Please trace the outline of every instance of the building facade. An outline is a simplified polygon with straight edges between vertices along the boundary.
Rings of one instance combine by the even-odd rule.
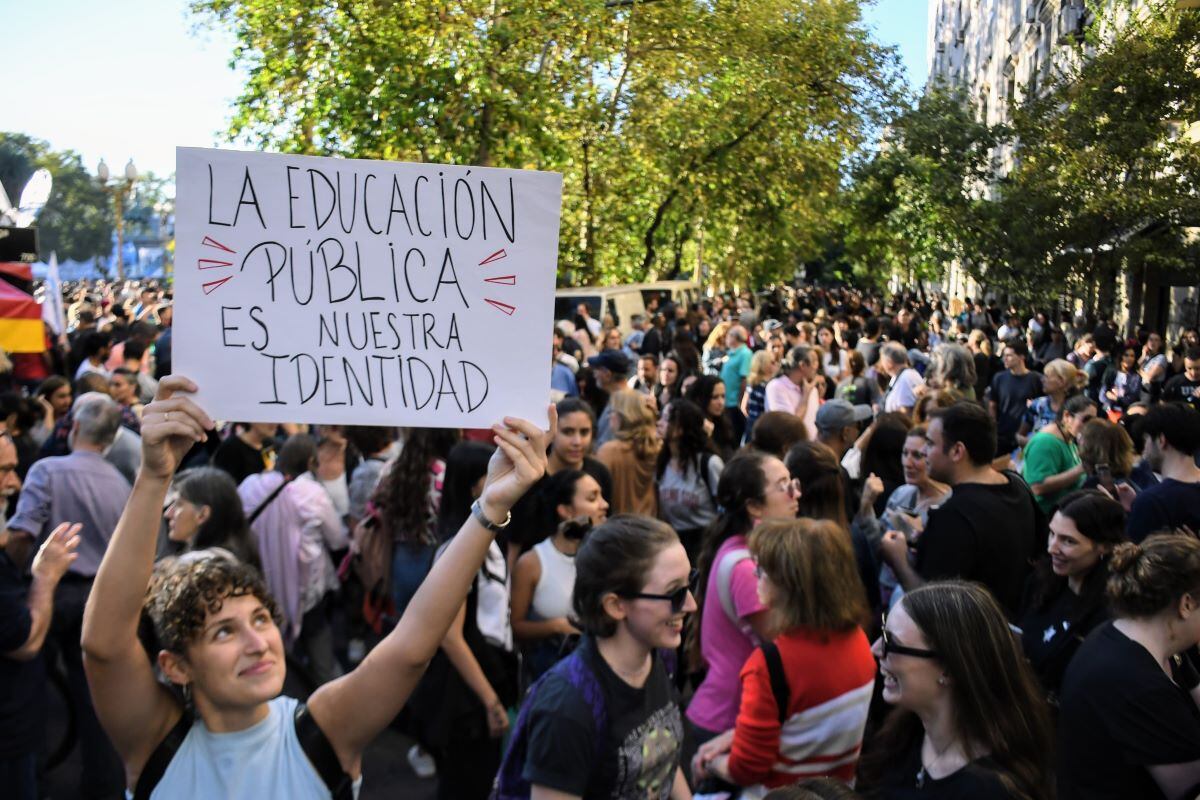
[[[1092,14],[1083,0],[929,0],[927,41],[928,85],[960,89],[973,105],[978,119],[994,125],[1010,121],[1012,107],[1037,94],[1053,74],[1078,65],[1077,59],[1088,57],[1091,51],[1083,33],[1094,24]],[[1119,288],[1117,306],[1130,326],[1140,321],[1173,334],[1178,328],[1200,324],[1200,292],[1183,277],[1127,268],[1125,281]],[[944,289],[954,296],[976,296],[980,288],[956,265],[950,266]],[[1106,29],[1120,27],[1137,8],[1137,4],[1117,7],[1100,25],[1099,34],[1103,39]],[[995,154],[1001,175],[1013,166],[1014,151],[1006,148]],[[1086,298],[1076,298],[1075,306],[1084,306]]]

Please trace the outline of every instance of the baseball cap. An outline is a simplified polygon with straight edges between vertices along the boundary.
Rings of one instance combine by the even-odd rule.
[[[830,431],[852,426],[873,416],[873,409],[868,405],[852,405],[848,401],[840,399],[834,399],[826,402],[818,409],[815,419],[815,426],[820,430]]]
[[[594,368],[606,368],[615,374],[626,375],[630,373],[632,365],[628,357],[621,350],[607,350],[588,358],[588,365]]]

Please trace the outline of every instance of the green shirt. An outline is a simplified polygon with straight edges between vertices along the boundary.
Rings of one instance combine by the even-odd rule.
[[[1067,443],[1055,435],[1045,431],[1034,434],[1029,440],[1024,451],[1022,473],[1028,484],[1032,486],[1050,477],[1067,471],[1078,465],[1080,461],[1075,445]],[[1056,493],[1047,495],[1034,495],[1038,504],[1046,514],[1052,513],[1060,499],[1083,485],[1086,477],[1081,474],[1074,484]]]

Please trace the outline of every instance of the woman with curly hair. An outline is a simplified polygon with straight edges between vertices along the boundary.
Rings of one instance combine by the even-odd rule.
[[[601,446],[595,457],[607,467],[612,477],[612,513],[636,513],[657,517],[658,501],[654,483],[654,470],[661,444],[657,434],[655,414],[639,394],[628,389],[612,394],[609,401],[614,438]]]
[[[392,543],[392,551],[382,575],[386,577],[386,585],[377,588],[389,591],[398,613],[403,611],[427,573],[438,541],[437,528],[446,458],[459,437],[459,430],[431,428],[411,428],[406,431],[403,450],[381,479],[369,504],[363,525],[377,525],[385,532],[384,541]]]
[[[510,418],[492,428],[498,448],[474,511],[439,559],[395,628],[355,670],[319,688],[304,703],[281,695],[286,671],[278,608],[254,569],[213,553],[191,554],[164,567],[151,583],[161,509],[173,475],[183,457],[215,424],[190,397],[199,387],[180,375],[163,378],[155,401],[146,409],[142,431],[142,466],[123,515],[106,550],[86,606],[81,642],[97,715],[123,763],[130,792],[136,798],[222,798],[250,800],[267,797],[351,799],[361,784],[363,751],[400,712],[458,612],[494,538],[494,532],[507,524],[511,507],[544,472],[549,435],[525,420]],[[161,646],[151,662],[137,635],[143,608],[148,613]],[[155,666],[184,697],[156,680]]]

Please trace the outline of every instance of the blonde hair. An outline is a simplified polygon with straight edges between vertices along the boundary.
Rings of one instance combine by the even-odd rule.
[[[1088,375],[1065,359],[1054,359],[1045,365],[1043,371],[1047,375],[1052,375],[1063,381],[1068,395],[1081,390],[1088,385]]]
[[[618,440],[628,442],[639,460],[652,460],[657,457],[662,444],[657,434],[656,425],[657,419],[640,394],[631,390],[622,390],[611,395],[609,405],[612,411],[618,418],[619,424],[613,436]]]
[[[774,355],[768,350],[760,350],[753,355],[747,380],[747,386],[757,386],[769,381],[768,371],[770,366],[774,361]]]
[[[708,350],[717,347],[724,347],[725,338],[729,331],[734,325],[733,321],[726,320],[719,323],[713,328],[703,346],[703,349]]]
[[[983,354],[989,357],[993,355],[992,342],[985,332],[979,329],[973,329],[968,336],[968,342],[977,346]]]

